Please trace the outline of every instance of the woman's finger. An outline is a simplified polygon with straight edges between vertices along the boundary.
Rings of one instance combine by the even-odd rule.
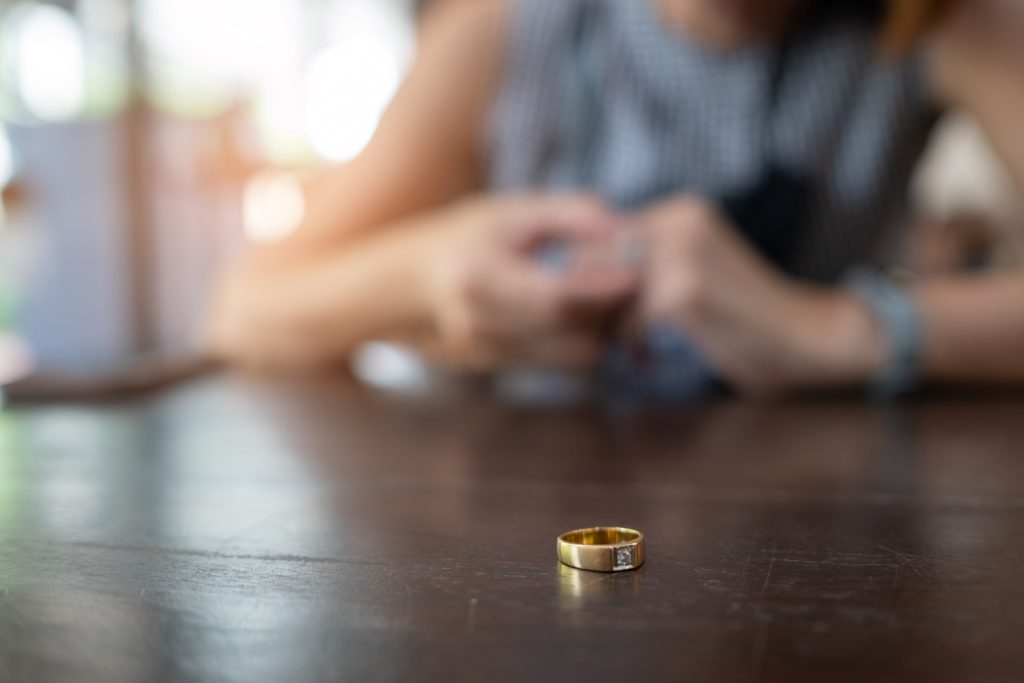
[[[584,242],[592,240],[610,240],[622,221],[602,200],[588,195],[561,195],[555,194],[532,197],[510,202],[503,223],[503,235],[508,245],[517,252],[527,253],[552,242]]]

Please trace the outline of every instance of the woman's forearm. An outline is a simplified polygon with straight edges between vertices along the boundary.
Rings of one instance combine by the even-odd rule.
[[[342,361],[356,345],[368,339],[429,328],[431,320],[430,286],[426,268],[436,257],[450,221],[450,213],[444,210],[392,226],[381,227],[375,235],[346,246],[298,255],[285,250],[256,253],[227,276],[211,311],[206,338],[213,354],[235,363],[252,366],[318,367]]]
[[[989,384],[1024,384],[1024,273],[1005,273],[971,278],[962,278],[924,283],[916,289],[915,296],[922,314],[925,329],[924,372],[927,379],[939,382]]]
[[[1024,112],[1024,53],[1018,40],[1023,16],[1018,3],[980,2],[961,2],[959,7],[935,35],[930,53],[932,73],[938,95],[948,104],[969,114],[983,127],[1020,190],[1024,192],[1024,131],[1019,123]],[[926,340],[924,369],[927,379],[960,383],[1024,383],[1024,273],[1001,273],[923,282],[914,292],[924,319]]]
[[[911,294],[921,315],[923,339],[921,376],[925,384],[987,385],[1024,385],[1024,273],[1007,272],[973,277],[960,277],[922,282],[913,288]],[[835,297],[840,304],[832,307],[832,320],[839,321],[838,338],[823,336],[820,331],[814,337],[820,346],[824,338],[827,347],[840,356],[832,363],[858,384],[869,381],[884,365],[886,356],[892,352],[884,341],[885,334],[875,316],[865,317],[866,310],[856,297],[844,292]],[[830,329],[826,324],[819,329]]]

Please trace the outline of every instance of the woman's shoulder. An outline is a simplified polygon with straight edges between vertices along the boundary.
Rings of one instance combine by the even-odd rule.
[[[515,0],[440,0],[428,11],[423,19],[420,40],[423,51],[433,52],[446,48],[450,51],[467,50],[475,53],[481,48],[487,46],[493,48],[504,43],[510,16],[516,4]]]
[[[478,116],[500,80],[506,56],[506,46],[514,0],[443,0],[427,13],[422,24],[417,55],[402,92],[395,102],[401,107],[404,99],[415,105],[407,108],[421,114],[424,110],[446,113],[454,123],[467,124],[467,119]]]
[[[492,95],[500,80],[504,59],[504,43],[511,0],[442,0],[435,3],[421,22],[416,55],[403,83],[384,114],[373,138],[359,157],[331,174],[335,184],[348,189],[332,193],[345,196],[350,205],[360,204],[374,220],[360,218],[360,224],[379,224],[405,214],[442,204],[480,189],[479,139]],[[395,186],[403,189],[396,195]]]

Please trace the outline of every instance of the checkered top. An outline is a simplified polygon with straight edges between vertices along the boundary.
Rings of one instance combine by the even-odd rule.
[[[517,0],[503,83],[494,102],[486,133],[486,159],[492,190],[511,191],[541,187],[593,189],[622,208],[634,208],[681,190],[719,199],[756,182],[771,161],[783,163],[810,178],[810,194],[794,268],[800,277],[834,282],[854,265],[881,265],[896,252],[894,238],[905,215],[908,180],[934,120],[917,58],[888,63],[875,55],[874,26],[854,15],[854,10],[833,9],[792,40],[778,73],[777,46],[761,45],[730,52],[714,52],[661,25],[652,0]],[[658,349],[672,347],[661,331],[651,341]],[[673,383],[694,381],[687,373]],[[856,3],[832,3],[836,7],[856,7]]]

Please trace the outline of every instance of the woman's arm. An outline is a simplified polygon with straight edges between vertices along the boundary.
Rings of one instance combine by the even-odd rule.
[[[716,369],[740,390],[752,393],[776,393],[796,390],[866,386],[887,363],[891,354],[884,328],[859,297],[848,290],[810,285],[784,276],[759,256],[718,211],[698,198],[678,197],[656,206],[637,218],[648,243],[649,256],[639,314],[644,321],[676,324],[700,346]],[[1010,273],[921,283],[911,291],[924,325],[923,374],[926,381],[963,384],[1024,384],[1024,274]]]
[[[1016,271],[973,278],[960,278],[923,283],[914,289],[914,297],[922,314],[925,331],[924,375],[931,380],[944,383],[997,385],[1024,384],[1024,274]]]
[[[246,278],[237,278],[225,287],[214,331],[214,351],[229,360],[252,366],[315,368],[341,361],[356,344],[371,338],[410,336],[432,342],[447,361],[485,371],[511,363],[587,368],[597,359],[604,330],[635,292],[636,276],[631,267],[611,259],[579,259],[563,272],[538,264],[533,252],[538,246],[553,242],[576,244],[592,254],[611,254],[621,220],[595,197],[570,194],[539,194],[502,197],[482,196],[461,200],[434,212],[396,224],[352,244],[291,264],[302,272],[268,271],[272,287],[256,287]],[[248,316],[234,321],[231,314]]]
[[[305,365],[339,361],[354,343],[373,335],[402,331],[423,324],[428,316],[420,271],[433,257],[451,212],[446,206],[481,187],[477,158],[480,125],[501,67],[506,12],[504,0],[484,0],[479,2],[446,4],[424,27],[420,54],[369,146],[357,160],[326,175],[313,190],[307,219],[297,233],[280,244],[255,249],[226,277],[209,315],[208,342],[215,355],[246,364]]]
[[[366,152],[352,164],[326,177],[304,227],[287,242],[254,252],[225,282],[210,318],[210,348],[216,356],[248,366],[315,368],[342,362],[357,344],[373,338],[413,337],[435,342],[447,360],[485,370],[511,363],[586,366],[595,359],[608,321],[632,294],[636,277],[625,265],[578,263],[558,274],[535,261],[534,250],[547,242],[565,242],[607,253],[619,219],[598,200],[588,196],[539,194],[508,197],[478,195],[481,174],[477,168],[481,125],[499,75],[505,24],[505,0],[446,3],[428,28],[421,56]]]
[[[402,224],[390,224],[355,244],[335,246],[320,254],[265,252],[254,257],[229,274],[219,289],[207,325],[207,343],[212,354],[233,364],[263,368],[314,368],[341,362],[355,345],[371,337],[415,333],[430,326],[429,272],[425,266],[442,254],[454,210],[420,215]]]
[[[1024,4],[975,0],[961,3],[932,36],[928,54],[934,86],[939,98],[951,107],[964,111],[980,124],[1001,157],[1023,196],[1024,192],[1024,80]],[[913,292],[922,313],[925,329],[924,369],[926,376],[937,381],[1024,384],[1024,272],[1003,272],[971,277],[953,278],[919,284]]]

